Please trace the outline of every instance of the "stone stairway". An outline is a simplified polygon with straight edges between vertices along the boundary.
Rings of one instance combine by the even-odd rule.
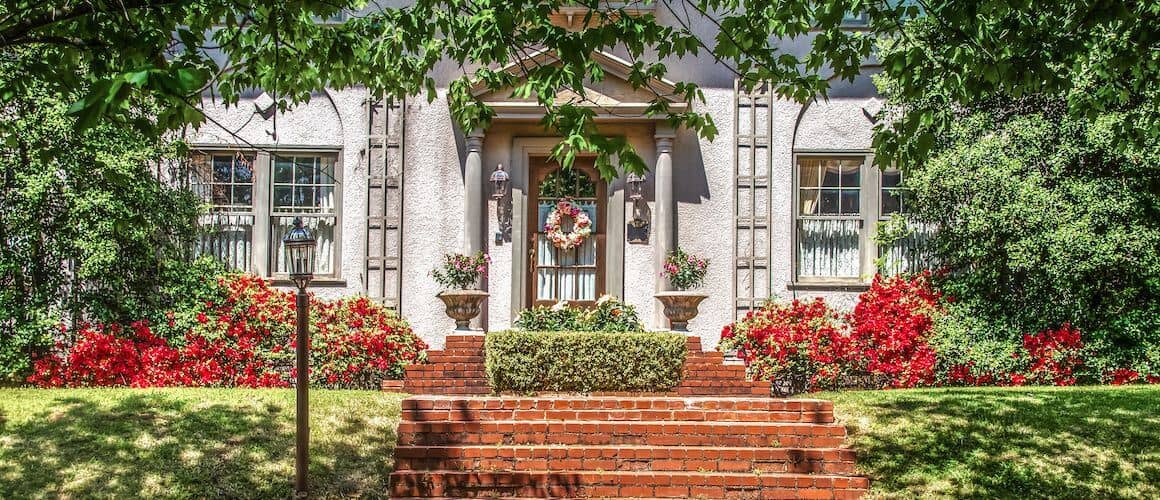
[[[833,422],[832,402],[743,397],[625,397],[621,396],[469,397],[425,395],[404,399],[391,487],[391,497],[488,497],[783,498],[857,498],[866,491],[868,480],[854,475],[854,452],[841,448],[846,429]]]

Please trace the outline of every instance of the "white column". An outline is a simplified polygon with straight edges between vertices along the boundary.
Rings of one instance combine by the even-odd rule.
[[[476,128],[466,136],[466,157],[464,173],[464,218],[464,247],[465,253],[470,255],[484,250],[483,220],[486,207],[484,203],[483,182],[482,146],[484,134],[482,130]]]
[[[656,291],[670,290],[668,280],[660,276],[666,256],[677,247],[676,221],[676,206],[673,181],[672,149],[675,133],[671,128],[658,125],[655,136],[656,162],[654,171],[655,205],[653,212],[653,223],[655,239],[654,246],[655,257],[654,261],[655,271],[658,277],[656,281]]]

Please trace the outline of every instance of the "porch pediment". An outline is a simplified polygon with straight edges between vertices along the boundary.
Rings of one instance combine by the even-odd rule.
[[[683,111],[688,106],[675,95],[673,83],[663,79],[651,79],[648,88],[634,88],[628,81],[631,65],[619,57],[601,52],[593,53],[593,58],[601,67],[605,74],[601,81],[586,81],[582,94],[572,89],[561,90],[554,98],[556,104],[570,103],[596,109],[598,116],[622,118],[643,118],[649,103],[659,97],[670,102],[672,111]],[[513,96],[511,87],[492,91],[482,82],[476,81],[472,90],[475,97],[494,109],[498,118],[537,118],[543,115],[544,109],[537,101],[535,96],[524,97]],[[502,70],[520,76],[524,67],[560,64],[555,52],[538,51],[522,61],[508,65]]]

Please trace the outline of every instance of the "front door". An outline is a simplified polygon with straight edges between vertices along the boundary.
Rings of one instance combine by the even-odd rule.
[[[551,305],[563,300],[573,305],[593,305],[598,297],[604,293],[605,200],[606,186],[595,169],[593,158],[577,158],[571,168],[565,169],[550,159],[532,157],[530,161],[531,181],[529,211],[530,257],[531,268],[529,273],[531,305]],[[593,225],[591,234],[575,248],[565,250],[557,247],[545,234],[545,225],[551,212],[561,199],[569,199],[591,219]],[[562,217],[559,224],[563,231],[571,232],[573,222],[569,217]]]

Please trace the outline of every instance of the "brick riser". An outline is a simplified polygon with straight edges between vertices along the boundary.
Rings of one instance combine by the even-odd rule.
[[[407,366],[402,391],[412,394],[485,395],[492,392],[487,382],[485,370],[484,334],[471,335],[451,335],[446,338],[445,349],[428,351],[428,364]],[[739,365],[725,365],[723,354],[718,352],[703,352],[699,337],[688,337],[686,345],[688,352],[685,362],[683,378],[680,385],[664,395],[683,396],[769,396],[771,391],[770,381],[746,381],[745,368]],[[606,393],[595,395],[631,395],[631,393]],[[384,390],[398,390],[396,386],[388,386],[384,383]]]
[[[865,478],[854,476],[855,452],[840,447],[846,431],[834,422],[831,402],[764,398],[589,397],[530,398],[417,396],[404,400],[391,491],[392,497],[546,497],[859,498],[869,485]]]

